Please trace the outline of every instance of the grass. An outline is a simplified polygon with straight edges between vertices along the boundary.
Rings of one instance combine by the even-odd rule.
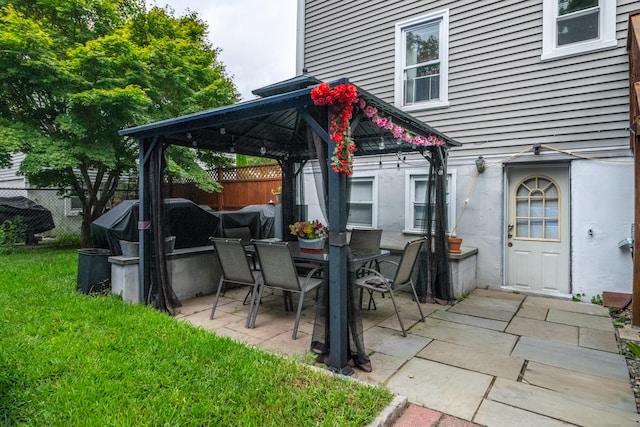
[[[315,371],[302,364],[218,336],[144,306],[127,304],[113,295],[87,296],[76,292],[77,250],[36,247],[3,252],[0,259],[0,425],[59,426],[149,425],[193,426],[214,425],[272,426],[291,425],[358,426],[368,424],[393,398],[389,391]]]

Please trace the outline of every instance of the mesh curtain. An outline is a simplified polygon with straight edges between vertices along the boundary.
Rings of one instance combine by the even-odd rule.
[[[451,304],[454,300],[450,267],[447,234],[447,213],[446,196],[447,180],[446,161],[447,155],[446,148],[441,146],[431,147],[428,153],[422,153],[429,163],[429,178],[425,197],[426,207],[422,221],[422,232],[427,239],[421,251],[418,263],[416,287],[420,302],[427,302],[443,304]]]
[[[164,175],[166,167],[165,154],[165,148],[163,144],[156,144],[149,158],[148,168],[149,172],[150,205],[151,213],[151,266],[150,287],[146,302],[159,310],[167,312],[172,315],[176,315],[176,308],[182,305],[175,294],[171,284],[171,279],[167,265],[166,256],[165,240],[168,236],[166,222],[166,210],[164,201],[166,194],[166,180]]]

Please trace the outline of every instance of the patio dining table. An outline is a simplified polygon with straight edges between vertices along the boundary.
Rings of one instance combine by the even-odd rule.
[[[354,285],[356,271],[362,265],[390,255],[390,251],[383,249],[370,249],[359,248],[350,250],[348,279],[346,286],[348,286],[347,299],[347,322],[348,330],[345,336],[348,342],[343,343],[348,351],[348,365],[339,372],[345,375],[351,375],[354,371],[350,367],[355,366],[370,372],[372,368],[364,346],[362,325],[361,298],[355,293],[359,292]],[[329,311],[330,303],[330,296],[328,279],[329,275],[329,248],[327,244],[322,252],[301,250],[297,241],[291,241],[288,246],[295,261],[303,266],[307,264],[321,265],[324,269],[324,285],[319,288],[319,294],[316,306],[316,312],[310,350],[317,355],[317,361],[329,365],[330,355],[330,343],[331,319]],[[260,240],[276,242],[282,240],[277,238],[262,239]],[[249,252],[256,250],[252,245],[245,248]],[[287,306],[286,297],[284,306]],[[288,304],[292,307],[292,303]]]
[[[324,251],[320,253],[318,252],[306,251],[300,248],[298,243],[294,241],[295,242],[290,242],[289,248],[295,261],[306,262],[313,262],[323,264],[326,268],[329,260],[328,247],[325,247]],[[390,255],[390,251],[382,249],[368,250],[370,249],[353,249],[351,252],[350,266],[354,271],[361,265],[380,258]]]
[[[348,375],[352,374],[351,366],[355,366],[370,372],[372,368],[364,346],[362,323],[362,315],[360,303],[361,299],[356,295],[358,291],[354,285],[356,270],[364,264],[390,255],[390,251],[383,249],[367,249],[359,248],[350,250],[349,262],[347,302],[347,320],[348,330],[346,334],[347,340],[345,346],[348,350],[349,366],[345,367],[341,373]],[[328,280],[325,280],[325,284],[321,287],[316,309],[316,313],[311,344],[311,351],[317,354],[317,361],[329,365],[331,320],[329,310],[330,302]],[[322,253],[301,250],[297,242],[291,242],[289,246],[294,260],[299,262],[321,264],[325,270],[324,277],[328,279],[329,257],[327,246]]]

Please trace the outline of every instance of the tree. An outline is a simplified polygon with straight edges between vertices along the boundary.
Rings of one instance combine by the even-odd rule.
[[[178,18],[170,9],[153,8],[147,11],[142,0],[42,0],[0,1],[0,97],[0,165],[10,151],[24,151],[27,156],[19,169],[33,186],[58,188],[60,194],[78,196],[83,205],[82,244],[90,247],[90,224],[103,213],[122,176],[136,173],[138,142],[120,137],[117,132],[121,129],[236,102],[240,96],[218,59],[218,51],[206,39],[207,26],[194,12]],[[192,178],[200,188],[212,191],[220,188],[198,164],[215,165],[225,161],[220,157],[182,147],[170,147],[168,166],[170,175]]]

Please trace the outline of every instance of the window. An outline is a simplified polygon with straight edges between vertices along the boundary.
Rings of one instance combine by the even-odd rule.
[[[429,181],[429,176],[422,171],[407,171],[406,175],[406,198],[408,206],[405,212],[405,232],[422,232],[424,219],[427,206],[426,194]],[[455,220],[455,171],[449,171],[447,175],[446,202],[448,228],[450,229],[454,226]],[[435,204],[435,194],[429,202],[433,207]]]
[[[517,190],[515,199],[516,211],[516,223],[515,238],[520,239],[553,240],[559,240],[559,193],[557,185],[549,179],[544,177],[533,177],[526,180],[520,184]]]
[[[409,111],[422,109],[448,106],[448,10],[405,21],[396,24],[396,47],[395,104]]]
[[[544,60],[580,54],[586,52],[617,46],[616,31],[616,2],[611,0],[544,0],[543,7],[543,51],[540,59]]]
[[[83,210],[82,204],[80,200],[77,196],[73,196],[64,198],[65,206],[65,216],[76,216],[80,215]]]
[[[351,183],[349,207],[348,227],[377,227],[377,222],[375,212],[377,212],[377,203],[376,198],[377,190],[375,177],[358,177],[356,178],[351,178]]]

